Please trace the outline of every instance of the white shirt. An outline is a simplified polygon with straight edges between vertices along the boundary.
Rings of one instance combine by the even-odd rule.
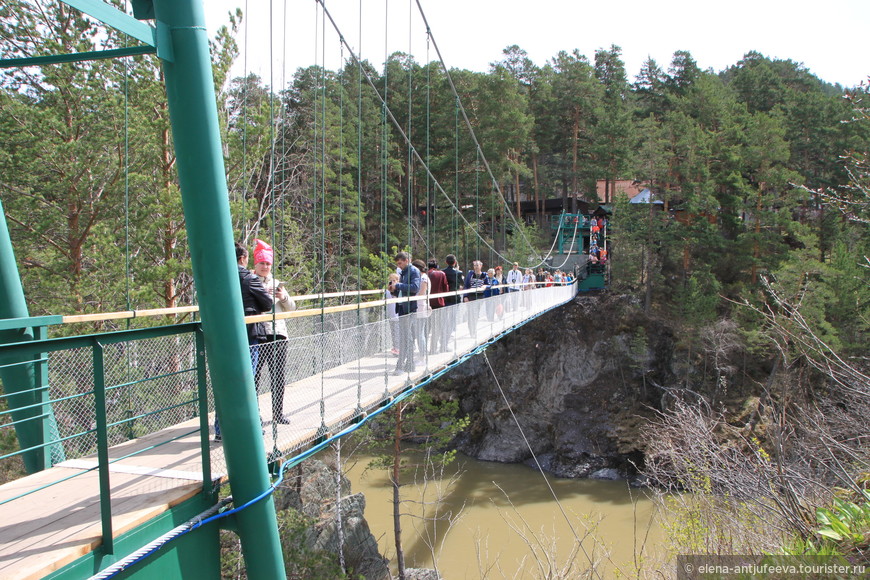
[[[421,297],[425,285],[425,299],[417,301],[417,316],[425,318],[430,316],[432,309],[429,300],[429,296],[431,292],[431,284],[428,276],[425,272],[421,272],[420,292],[416,295]]]

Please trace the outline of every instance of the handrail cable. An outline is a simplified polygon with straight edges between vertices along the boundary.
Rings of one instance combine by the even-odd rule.
[[[198,312],[198,306],[181,307],[119,312],[62,316],[62,324],[115,320],[187,313]],[[423,300],[424,296],[414,296],[407,298],[361,302],[357,301],[353,303],[323,308],[326,312],[335,312],[347,310],[364,309],[404,301]],[[306,300],[317,300],[322,296],[326,298],[335,297],[383,294],[383,289],[376,290],[339,292],[325,294],[307,295],[301,297],[291,296],[295,301]],[[282,319],[320,315],[321,307],[306,309],[301,309],[289,312],[275,314],[275,319]],[[271,320],[272,312],[264,314],[245,316],[246,323]],[[435,294],[431,294],[429,298],[463,295],[477,290],[469,289]]]

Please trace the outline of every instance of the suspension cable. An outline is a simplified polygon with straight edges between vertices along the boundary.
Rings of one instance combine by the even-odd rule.
[[[242,98],[242,181],[242,213],[241,222],[243,237],[243,242],[247,240],[248,235],[247,214],[249,180],[247,170],[247,143],[249,78],[248,59],[249,21],[248,0],[245,0],[244,23],[244,29],[245,41],[243,65]]]
[[[387,101],[389,94],[389,74],[387,41],[389,29],[389,0],[384,0],[385,13],[384,20],[384,95],[381,101],[381,130],[382,134],[381,155],[382,166],[381,171],[382,185],[381,194],[383,239],[384,271],[382,275],[382,280],[387,280],[389,273],[388,260],[390,259],[387,194],[388,150],[388,133],[387,114],[390,113]],[[383,370],[385,395],[389,395],[389,380],[388,376],[389,364],[387,357],[384,357],[384,365]],[[383,345],[387,345],[387,328],[388,324],[381,324]],[[361,68],[370,86],[375,89],[375,93],[380,97],[377,90],[374,86],[368,72]],[[383,315],[385,320],[389,317],[388,305],[384,304]]]
[[[446,199],[453,209],[457,212],[465,225],[470,228],[472,224],[462,214],[459,208],[445,191],[417,150],[410,141],[402,127],[387,104],[387,81],[385,68],[384,97],[380,93],[370,75],[363,69],[367,82],[382,105],[384,125],[386,128],[386,121],[388,117],[396,130],[409,147],[415,158],[423,167],[432,180],[435,186]],[[314,0],[323,7],[323,11],[353,59],[359,62],[359,58],[347,42],[340,29],[329,11],[324,4],[324,0]],[[478,231],[474,232],[486,246],[497,256],[506,262],[512,261],[493,247]],[[383,197],[384,210],[386,214],[385,198],[386,190],[386,167],[384,167]],[[385,249],[386,253],[388,229],[385,222],[384,233]],[[386,131],[385,131],[383,152],[386,164]],[[532,266],[523,266],[533,268],[545,263],[545,259]]]
[[[600,576],[595,568],[594,562],[589,554],[583,546],[581,539],[554,490],[528,440],[499,381],[495,372],[488,358],[485,349],[482,353],[500,394],[517,428],[531,455],[536,466],[561,513],[573,535],[579,547],[588,560],[592,570],[600,579]]]
[[[320,250],[321,256],[320,275],[323,282],[323,288],[327,289],[326,238],[326,205],[327,201],[326,180],[326,164],[327,160],[326,151],[326,41],[326,18],[321,16],[321,85],[320,89],[321,97],[321,177],[321,228],[320,232],[321,242]],[[325,433],[327,429],[325,421],[325,376],[326,368],[325,357],[321,355],[320,373],[321,393],[320,405],[321,425],[321,430]],[[320,332],[325,336],[325,304],[321,298],[321,317]],[[325,12],[325,0],[322,4]]]
[[[409,143],[412,135],[412,102],[413,68],[412,47],[412,20],[413,8],[410,0],[409,1],[408,41],[407,70],[408,77],[407,132]],[[408,149],[406,174],[407,186],[407,210],[408,228],[407,232],[408,238],[408,247],[413,248],[412,223],[414,214],[413,201],[413,158],[409,145]]]
[[[430,40],[427,34],[426,57],[426,161],[427,167],[431,162],[430,138],[431,120],[431,68],[429,60],[430,53],[429,52]],[[426,244],[428,249],[431,243],[431,230],[435,228],[435,221],[436,217],[431,197],[431,186],[429,176],[427,172],[426,177]],[[430,256],[435,255],[431,251]]]
[[[419,11],[426,27],[427,33],[431,39],[434,47],[444,70],[450,86],[459,103],[463,117],[476,147],[480,153],[487,171],[495,186],[495,188],[504,205],[509,206],[499,187],[494,175],[478,141],[471,124],[466,111],[462,103],[449,70],[431,31],[429,24],[419,0],[416,1]],[[519,227],[519,224],[513,216],[512,212],[508,211],[515,224],[529,245],[531,245],[526,237],[523,229]]]
[[[338,184],[339,212],[337,234],[338,240],[338,267],[339,289],[341,291],[345,290],[344,255],[344,184],[343,175],[345,162],[344,155],[344,74],[345,70],[344,53],[344,47],[340,44],[340,66],[339,73],[336,80],[336,84],[339,95],[339,145],[338,168]]]
[[[357,238],[355,244],[357,248],[357,288],[362,287],[362,269],[361,265],[362,237],[361,229],[362,225],[362,141],[363,123],[362,100],[362,64],[358,61],[357,88],[357,215]],[[362,357],[357,357],[357,395],[358,407],[361,407],[362,379],[361,365]],[[362,49],[362,0],[359,0],[359,40],[360,52]],[[357,293],[357,326],[361,325],[361,310],[359,306],[361,302],[361,295]]]

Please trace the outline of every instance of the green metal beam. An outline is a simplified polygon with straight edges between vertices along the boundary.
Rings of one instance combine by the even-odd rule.
[[[149,20],[155,18],[155,14],[153,0],[132,0],[131,3],[134,17],[139,20]]]
[[[220,578],[220,557],[219,522],[213,522],[199,528],[171,542],[153,554],[115,576],[115,580],[131,579],[135,580],[210,579]],[[88,578],[131,554],[150,542],[200,514],[218,502],[217,491],[199,494],[171,508],[154,518],[116,537],[113,554],[107,554],[98,549],[92,551],[64,567],[45,576],[43,580],[78,580]]]
[[[99,549],[104,553],[112,554],[114,550],[114,538],[112,520],[109,451],[107,419],[105,373],[104,350],[102,345],[98,343],[93,348],[94,413],[96,426],[97,442],[98,473],[100,496],[101,528],[102,542]]]
[[[0,68],[7,68],[76,62],[92,60],[108,59],[112,58],[157,53],[157,48],[150,46],[138,46],[125,48],[94,51],[33,57],[4,59],[0,59]]]
[[[0,369],[0,376],[19,442],[20,449],[33,449],[23,454],[24,466],[30,474],[52,466],[52,455],[62,461],[63,447],[59,444],[42,447],[45,443],[56,440],[57,430],[55,418],[48,400],[47,373],[44,353],[34,352],[30,356],[0,354],[0,364],[11,365]],[[41,333],[30,325],[22,327],[21,320],[30,318],[3,209],[0,202],[0,319],[11,319],[15,322],[6,323],[4,329],[0,329],[0,344],[6,343],[29,342],[41,337]]]
[[[101,0],[60,0],[64,3],[140,41],[153,47],[157,47],[155,28],[148,25],[136,19],[106,3]]]
[[[199,326],[200,322],[190,322],[173,325],[136,329],[103,333],[46,339],[37,343],[31,342],[14,342],[6,343],[0,337],[0,358],[19,357],[35,357],[44,352],[53,352],[83,348],[90,348],[97,341],[104,345],[190,333],[194,332]],[[14,323],[14,327],[21,328],[20,323]]]
[[[183,206],[209,369],[222,431],[225,459],[235,502],[240,505],[260,496],[270,485],[240,293],[212,68],[202,0],[155,0],[153,4],[158,25],[167,25],[175,61],[162,60]],[[272,580],[286,577],[273,497],[269,496],[238,513],[239,532],[248,575],[253,580]]]
[[[10,318],[0,320],[0,330],[15,330],[29,328],[39,326],[44,326],[62,324],[62,316],[58,315],[43,316],[18,318]]]

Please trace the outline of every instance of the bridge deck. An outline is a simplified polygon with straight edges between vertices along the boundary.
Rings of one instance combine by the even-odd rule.
[[[455,327],[449,352],[431,355],[416,364],[417,372],[393,375],[396,359],[390,352],[376,352],[286,385],[284,411],[291,419],[289,426],[271,422],[271,393],[267,392],[258,397],[264,428],[264,448],[268,457],[285,457],[316,440],[323,425],[333,433],[355,416],[359,407],[366,411],[380,406],[388,396],[394,396],[516,324],[571,298],[575,288],[545,288],[534,292],[536,300],[509,294],[489,299],[486,305],[462,305],[433,312],[432,323],[449,321]],[[49,469],[0,486],[0,578],[41,578],[97,548],[101,542],[100,498],[96,456],[62,462]],[[110,448],[110,477],[113,534],[117,537],[197,494],[203,487],[199,418],[194,418]],[[221,443],[210,443],[212,479],[225,479],[225,462]],[[462,320],[469,312],[479,314],[476,338]],[[352,329],[337,332],[341,342],[348,343],[363,336]],[[307,351],[318,353],[316,341],[308,340]]]
[[[96,456],[61,463],[52,468],[0,486],[0,503],[32,489],[32,494],[3,505],[0,529],[0,578],[40,578],[97,548],[101,542],[100,500]],[[203,488],[199,420],[194,419],[114,447],[110,449],[113,528],[116,537],[197,494]],[[261,411],[266,421],[264,443],[266,452],[284,455],[315,439],[321,422],[320,414],[321,386],[325,392],[326,408],[325,423],[330,427],[344,422],[355,413],[359,385],[363,409],[376,407],[384,401],[385,387],[393,396],[415,381],[442,368],[455,358],[452,352],[433,355],[415,373],[396,376],[392,375],[396,357],[389,355],[361,359],[288,385],[285,394],[285,410],[294,422],[289,425],[273,424],[270,419],[271,395],[267,393],[259,397]],[[221,444],[211,443],[211,459],[215,478],[225,478],[223,450]],[[461,351],[475,346],[471,339],[459,339]],[[137,451],[136,455],[119,459]]]

